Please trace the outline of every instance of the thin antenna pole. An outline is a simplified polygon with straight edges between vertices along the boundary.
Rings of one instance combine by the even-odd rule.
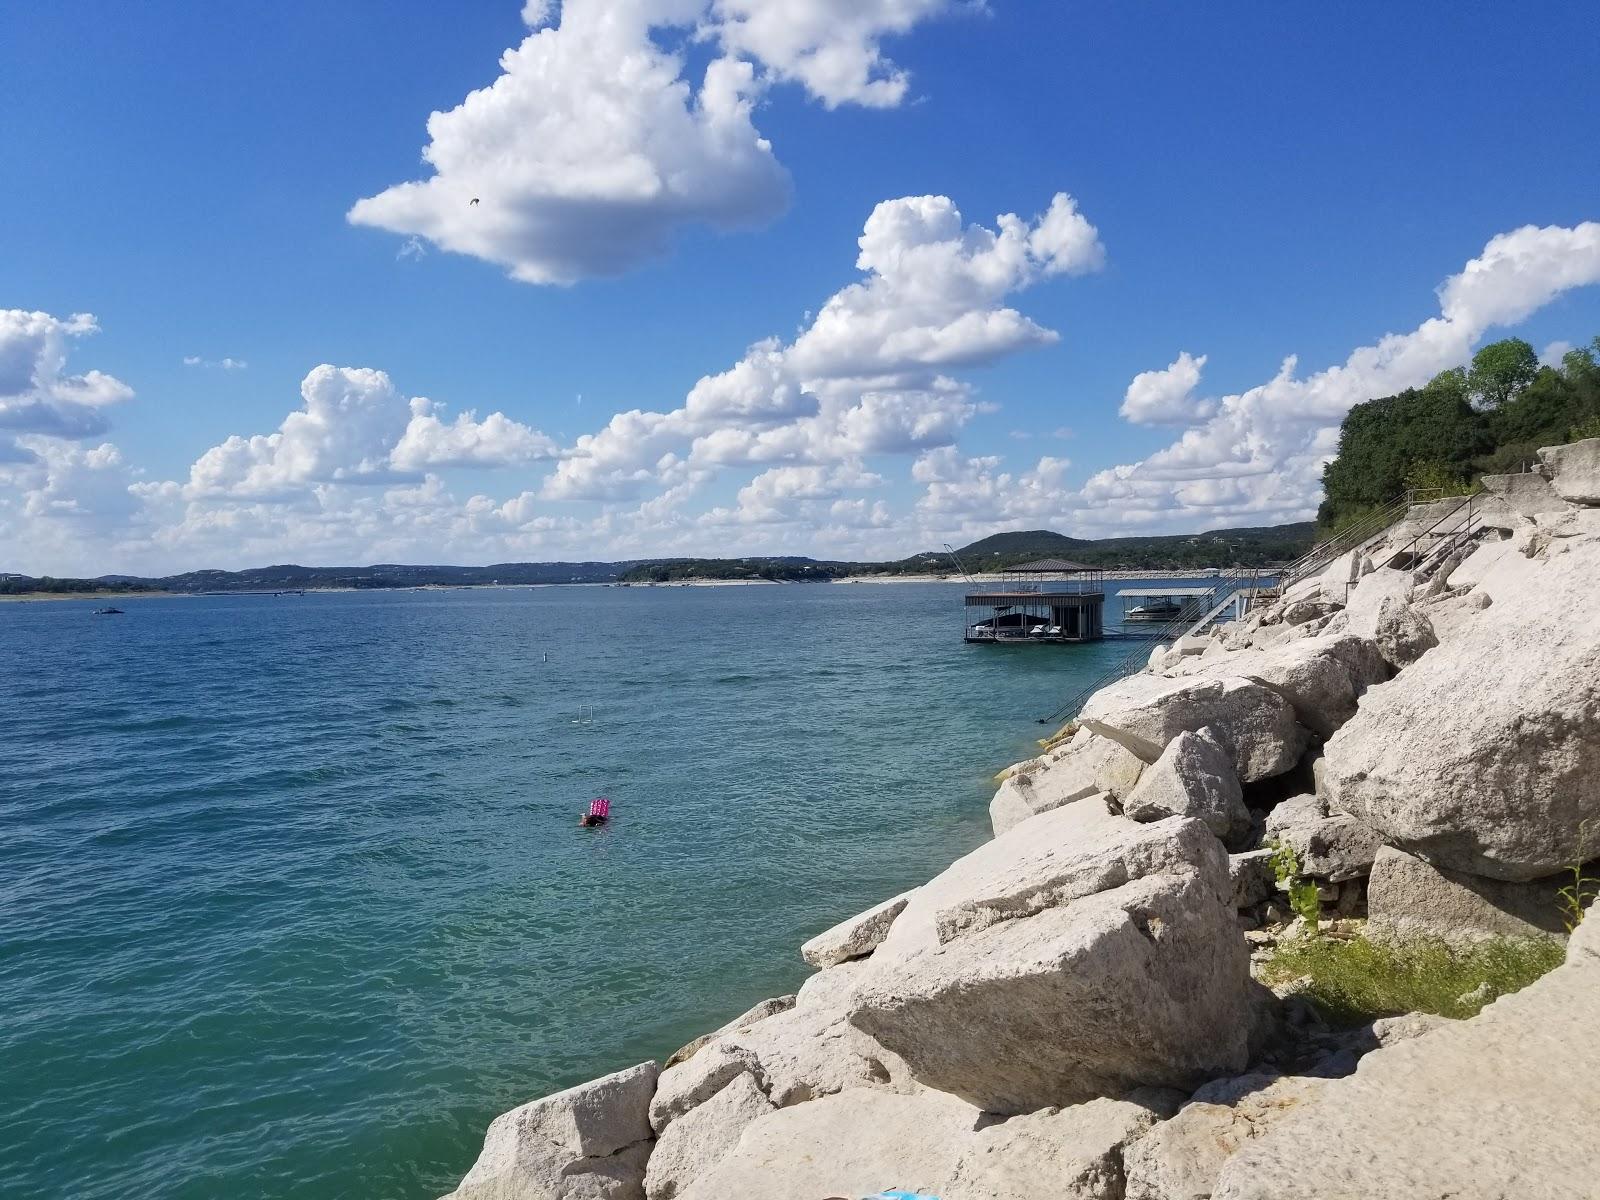
[[[950,557],[955,563],[965,582],[971,585],[975,585],[975,581],[971,575],[967,570],[951,544],[945,542],[944,547]]]

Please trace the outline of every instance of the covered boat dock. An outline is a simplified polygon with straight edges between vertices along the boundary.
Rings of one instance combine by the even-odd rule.
[[[1012,567],[1003,572],[1004,582],[996,587],[971,591],[965,596],[964,639],[967,643],[1036,644],[1079,643],[1103,638],[1104,570],[1061,559],[1041,559]]]

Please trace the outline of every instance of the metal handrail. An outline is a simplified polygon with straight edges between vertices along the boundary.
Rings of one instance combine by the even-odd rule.
[[[1280,573],[1279,586],[1284,590],[1310,575],[1314,569],[1326,566],[1339,556],[1355,546],[1363,544],[1379,533],[1393,525],[1400,515],[1418,501],[1415,497],[1425,494],[1419,490],[1411,490],[1395,498],[1378,510],[1360,519],[1314,547]]]
[[[1075,690],[1068,699],[1050,713],[1036,720],[1040,724],[1059,722],[1076,713],[1093,693],[1108,685],[1132,674],[1150,658],[1149,646],[1166,641],[1175,641],[1193,627],[1193,615],[1181,615],[1165,623],[1155,633],[1139,638],[1140,644],[1091,681]],[[1233,575],[1219,576],[1218,585],[1210,591],[1213,598],[1220,592],[1225,592],[1229,598],[1244,588],[1245,573],[1241,571]],[[1260,574],[1258,570],[1249,577],[1252,590]]]

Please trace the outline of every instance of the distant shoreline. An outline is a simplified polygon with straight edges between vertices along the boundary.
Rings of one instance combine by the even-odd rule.
[[[554,588],[605,587],[635,589],[731,587],[825,584],[884,584],[971,583],[988,585],[1007,581],[1005,573],[981,573],[965,579],[955,575],[854,575],[825,580],[731,579],[689,578],[658,582],[638,581],[547,583],[424,584],[395,587],[310,587],[299,589],[186,592],[158,590],[144,591],[43,592],[0,595],[0,602],[104,601],[158,598],[194,598],[240,596],[284,596],[362,592],[417,592],[539,590]],[[1199,568],[1188,570],[1160,569],[1105,569],[1104,578],[1109,581],[1221,577],[1229,572],[1216,568]],[[1276,574],[1276,569],[1261,569],[1263,575]]]

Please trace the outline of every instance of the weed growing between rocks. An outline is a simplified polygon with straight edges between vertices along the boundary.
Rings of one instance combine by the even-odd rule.
[[[1286,891],[1291,909],[1300,917],[1313,932],[1317,931],[1320,915],[1320,901],[1317,883],[1301,875],[1298,861],[1292,849],[1288,845],[1274,844],[1271,862],[1276,880]]]
[[[1299,993],[1312,1001],[1332,1024],[1355,1025],[1381,1017],[1418,1011],[1453,1018],[1473,1017],[1494,998],[1519,991],[1562,963],[1566,947],[1554,938],[1494,939],[1459,951],[1435,939],[1417,939],[1394,945],[1370,941],[1365,938],[1335,939],[1312,936],[1279,942],[1263,974],[1268,984],[1306,979]]]
[[[1587,910],[1600,896],[1600,879],[1587,873],[1589,864],[1575,861],[1564,872],[1568,877],[1568,883],[1557,890],[1557,900],[1566,932],[1571,935],[1585,916]],[[1594,831],[1591,821],[1585,820],[1579,825],[1583,858],[1588,858],[1594,847]]]

